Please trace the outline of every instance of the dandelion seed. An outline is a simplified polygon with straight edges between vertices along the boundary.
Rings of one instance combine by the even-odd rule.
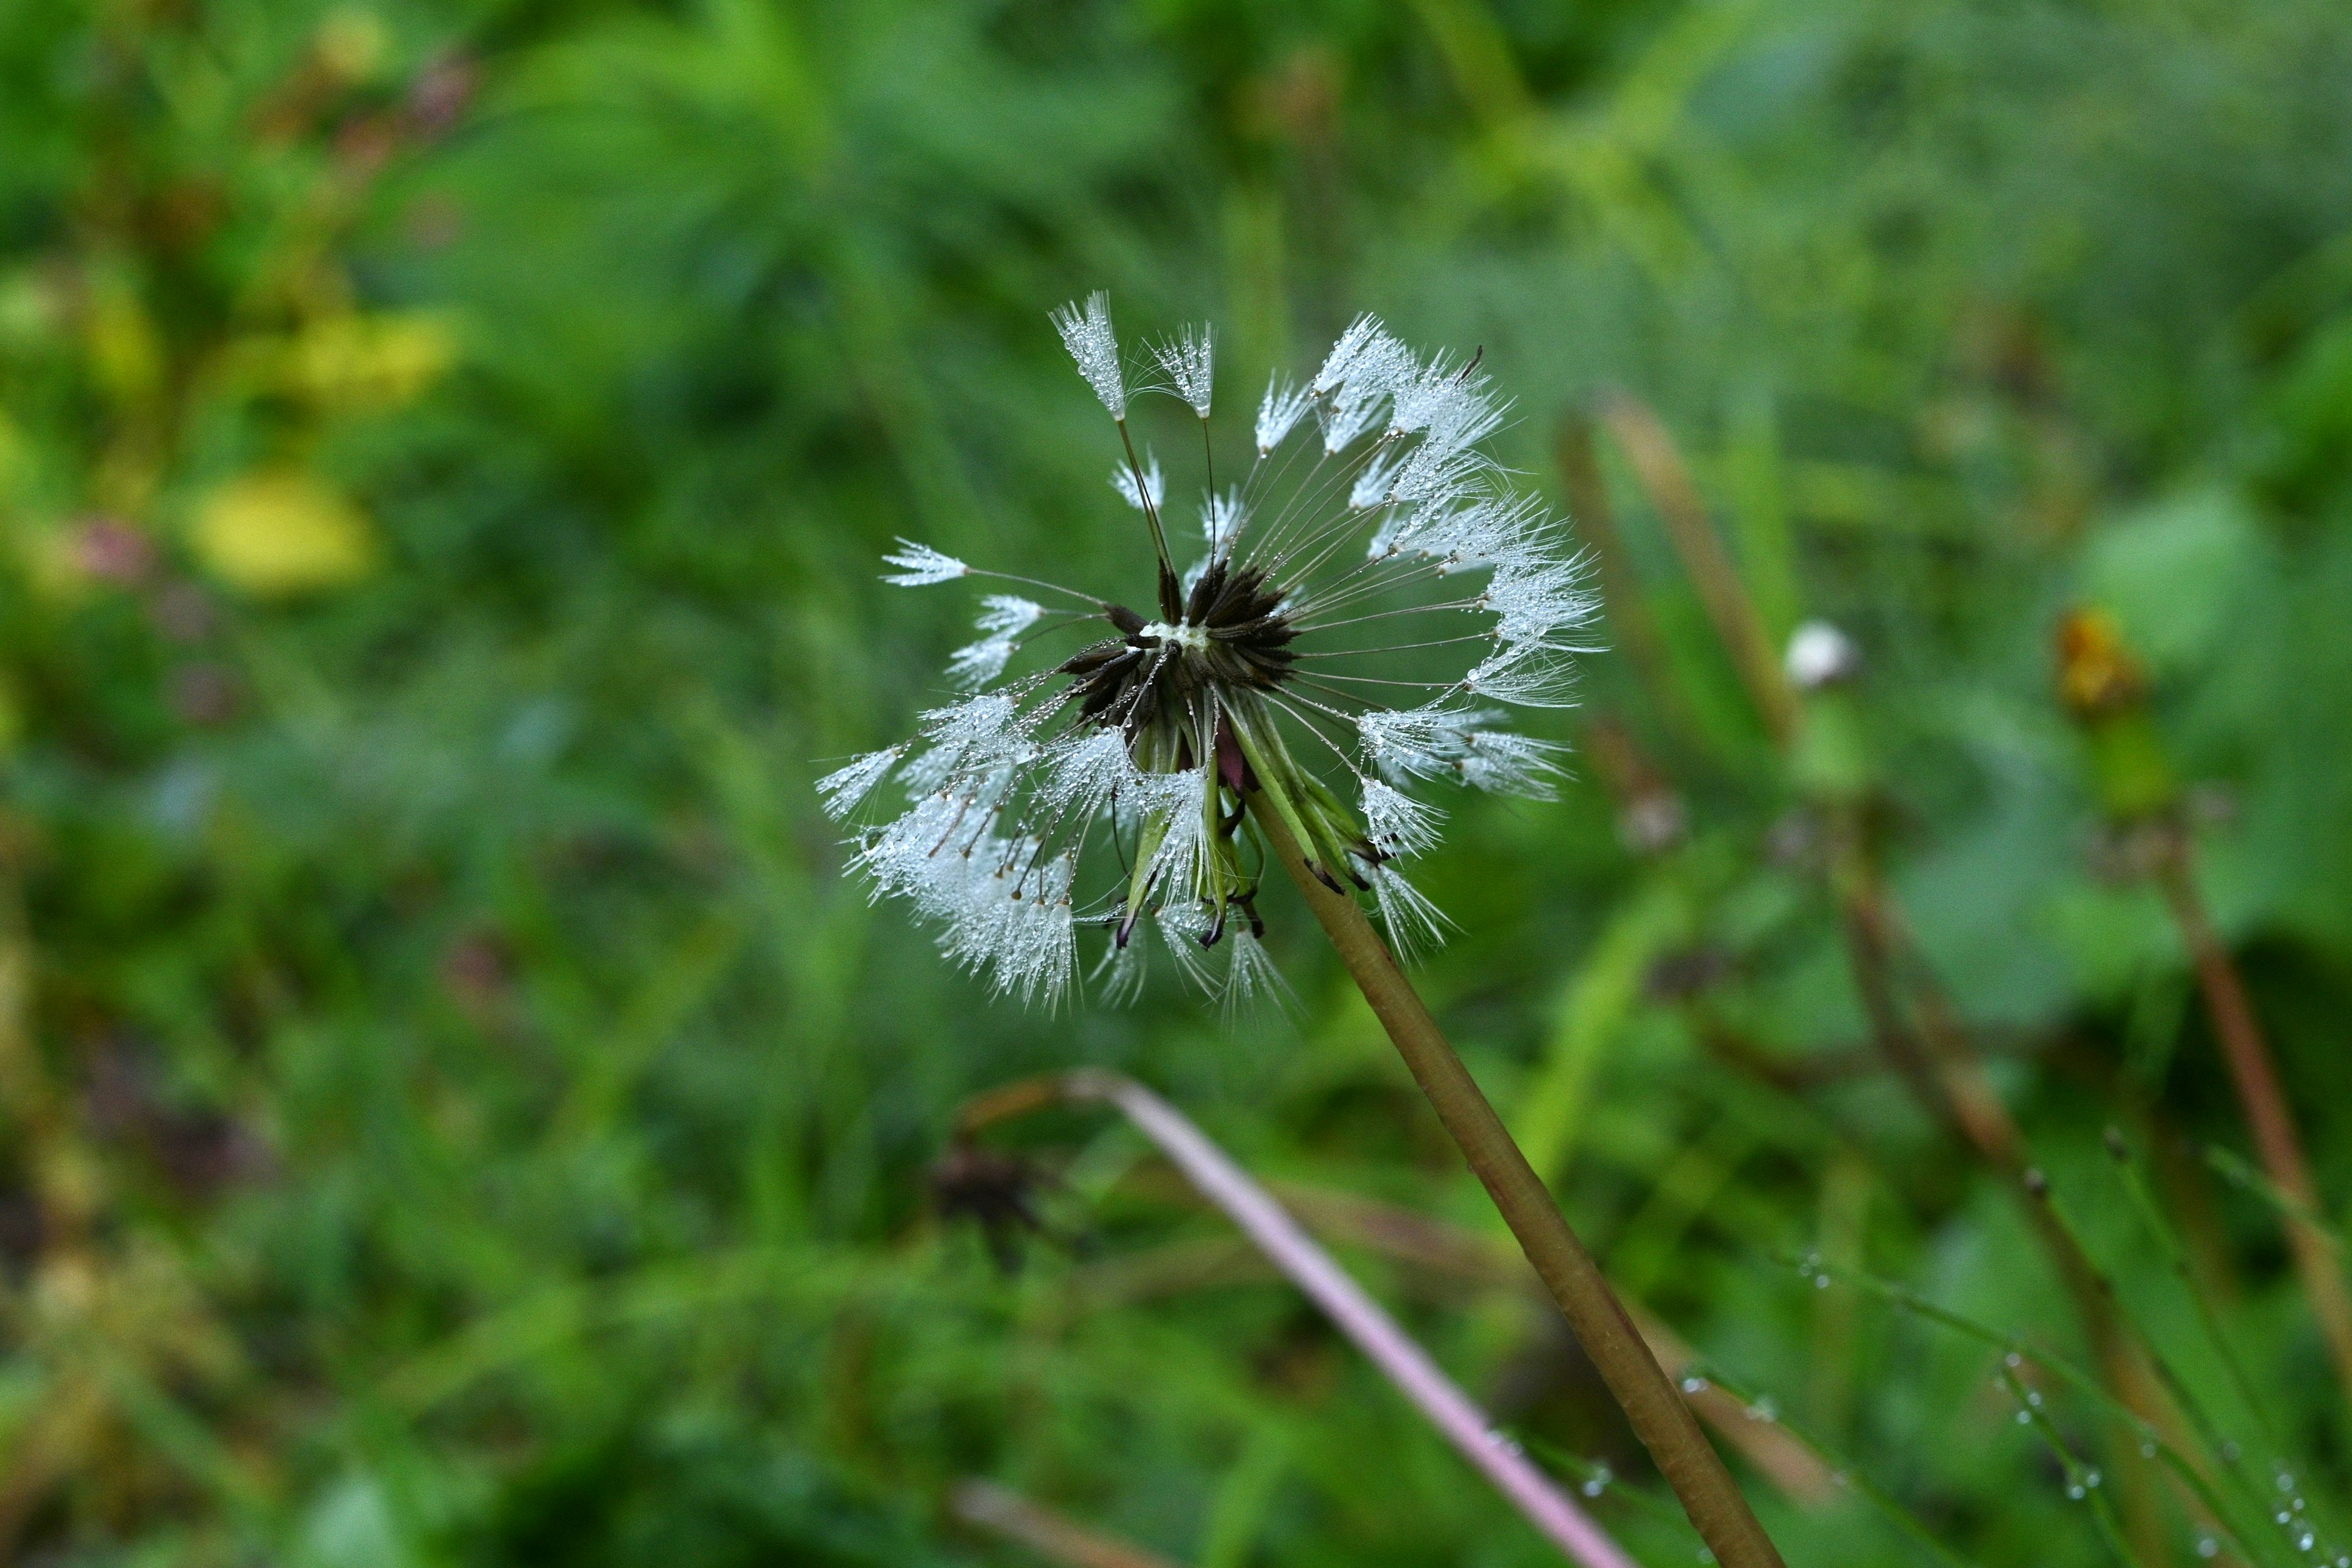
[[[1206,326],[1186,328],[1175,338],[1158,345],[1153,353],[1160,368],[1170,379],[1175,394],[1204,421],[1211,416],[1213,351],[1213,331]]]
[[[1014,645],[1010,636],[995,635],[959,648],[950,656],[948,668],[950,677],[958,685],[971,688],[986,685],[1001,675],[1013,652]]]
[[[837,819],[852,813],[891,772],[902,753],[900,748],[891,747],[866,753],[845,766],[817,780],[816,787],[827,814]]]
[[[1147,452],[1139,488],[1135,470],[1123,461],[1110,474],[1110,483],[1129,507],[1139,511],[1156,512],[1165,504],[1165,484],[1160,467],[1155,454]]]
[[[1366,866],[1361,874],[1370,880],[1381,922],[1398,956],[1408,962],[1442,944],[1451,921],[1391,865],[1376,864]]]
[[[1432,847],[1438,841],[1443,811],[1379,780],[1370,778],[1362,784],[1361,812],[1371,844],[1385,857],[1410,857]]]
[[[1556,760],[1563,749],[1557,744],[1513,733],[1483,729],[1466,736],[1467,750],[1459,765],[1463,782],[1490,793],[1535,799],[1552,799],[1556,795],[1556,782],[1566,774]]]
[[[1222,495],[1213,494],[1206,499],[1202,512],[1202,531],[1213,556],[1228,553],[1245,520],[1246,509],[1244,496],[1240,487],[1231,487]]]
[[[902,538],[898,542],[900,548],[884,557],[885,563],[900,569],[898,573],[885,575],[882,581],[898,586],[922,586],[948,581],[970,574],[971,569],[962,562],[929,547]]]
[[[1007,636],[1016,635],[1041,619],[1045,613],[1043,606],[1028,599],[1011,595],[992,595],[982,599],[983,612],[976,620],[976,630]]]
[[[1539,504],[1513,493],[1479,444],[1497,427],[1503,407],[1459,358],[1420,358],[1368,315],[1353,322],[1304,387],[1274,376],[1255,415],[1255,461],[1234,485],[1203,488],[1199,526],[1209,553],[1179,577],[1162,528],[1168,485],[1157,456],[1135,458],[1125,426],[1128,390],[1107,300],[1097,293],[1053,315],[1081,374],[1120,426],[1113,489],[1143,516],[1157,573],[1129,602],[1039,582],[1040,600],[999,593],[982,598],[973,640],[950,656],[948,674],[971,695],[921,714],[914,742],[858,758],[818,782],[826,809],[844,818],[870,806],[888,783],[905,803],[858,835],[850,864],[878,896],[904,898],[936,931],[942,953],[1004,994],[1053,1004],[1076,981],[1080,939],[1103,942],[1084,973],[1114,1002],[1138,994],[1156,943],[1186,978],[1237,1005],[1283,992],[1255,904],[1269,854],[1261,822],[1281,822],[1323,882],[1367,902],[1402,959],[1441,942],[1449,923],[1396,863],[1436,847],[1444,814],[1418,792],[1438,783],[1542,798],[1563,774],[1558,744],[1506,729],[1506,710],[1559,705],[1592,611],[1580,563]],[[1154,346],[1156,371],[1206,426],[1213,407],[1213,336],[1194,328]],[[887,561],[905,586],[991,574],[905,540]],[[1325,455],[1296,465],[1276,453],[1312,412]],[[1048,615],[1064,595],[1092,614]]]
[[[1080,373],[1114,419],[1124,420],[1127,413],[1126,392],[1117,342],[1110,319],[1107,293],[1097,290],[1088,296],[1082,308],[1073,301],[1052,313],[1052,319]]]
[[[1306,388],[1286,387],[1278,372],[1270,380],[1256,417],[1254,437],[1260,458],[1267,456],[1284,441],[1311,405],[1311,395]]]

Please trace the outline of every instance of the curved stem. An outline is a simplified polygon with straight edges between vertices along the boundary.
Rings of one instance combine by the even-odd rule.
[[[1724,1568],[1784,1568],[1783,1561],[1671,1381],[1665,1375],[1593,1260],[1354,900],[1330,890],[1310,870],[1293,834],[1259,792],[1251,793],[1249,808],[1423,1092],[1471,1165],[1705,1542]]]
[[[1273,1197],[1181,1112],[1140,1084],[1119,1074],[1080,1068],[1057,1080],[1063,1098],[1098,1100],[1118,1109],[1306,1294],[1473,1466],[1484,1473],[1532,1525],[1583,1568],[1639,1568],[1634,1560],[1493,1426],[1478,1407]]]

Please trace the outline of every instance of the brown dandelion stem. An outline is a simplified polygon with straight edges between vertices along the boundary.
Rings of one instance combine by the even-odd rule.
[[[1258,792],[1250,794],[1249,809],[1439,1117],[1470,1163],[1580,1343],[1717,1562],[1728,1568],[1783,1568],[1783,1561],[1675,1386],[1667,1377],[1600,1269],[1355,900],[1329,889],[1314,875],[1291,831]]]
[[[2264,1171],[2273,1184],[2291,1201],[2284,1208],[2284,1222],[2293,1258],[2340,1382],[2352,1394],[2352,1306],[2333,1246],[2309,1215],[2324,1213],[2284,1091],[2237,967],[2212,926],[2186,853],[2175,853],[2160,860],[2155,876],[2189,950],[2210,1021]]]

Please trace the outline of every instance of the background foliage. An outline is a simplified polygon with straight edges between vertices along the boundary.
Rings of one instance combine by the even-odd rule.
[[[1464,931],[1423,978],[1443,1016],[1626,1292],[1977,1563],[2089,1563],[2112,1549],[1994,1374],[1998,1352],[1786,1260],[1812,1252],[2073,1355],[2082,1334],[2009,1181],[1964,1152],[1876,1065],[1822,848],[1825,822],[1866,819],[1896,908],[2095,1256],[2257,1463],[2291,1462],[2315,1514],[2343,1491],[2348,1414],[2267,1202],[2201,1154],[2250,1149],[2175,927],[2102,815],[2050,653],[2061,611],[2099,602],[2137,649],[2211,907],[2280,1059],[2327,1194],[2352,1190],[2345,1029],[2352,972],[2352,27],[2326,0],[1797,0],[1796,4],[1092,0],[394,0],[373,10],[242,0],[18,0],[0,9],[0,675],[5,926],[0,936],[0,1551],[52,1563],[954,1564],[1032,1560],[950,1517],[949,1489],[983,1476],[1175,1560],[1204,1565],[1538,1562],[1541,1544],[1120,1128],[1063,1112],[1002,1134],[1059,1175],[1013,1272],[926,1195],[960,1100],[1029,1071],[1115,1065],[1178,1100],[1263,1176],[1398,1205],[1492,1242],[1489,1211],[1295,906],[1272,905],[1298,1009],[1231,1023],[1171,989],[1124,1013],[992,1005],[849,885],[809,783],[926,705],[966,606],[874,584],[893,535],[1085,581],[1135,568],[1099,426],[1044,321],[1050,305],[1107,285],[1129,329],[1218,320],[1228,405],[1370,308],[1413,342],[1477,347],[1518,410],[1506,454],[1556,495],[1592,414],[1612,653],[1590,661],[1578,782],[1554,805],[1463,802],[1429,886]],[[1356,1244],[1345,1255],[1458,1374],[1554,1457],[1603,1458],[1626,1483],[1594,1505],[1653,1563],[1691,1557],[1591,1373],[1507,1270],[1453,1276]],[[1767,639],[1825,615],[1864,651],[1832,757],[1783,750],[1633,458],[1647,405],[1687,461]],[[1747,1472],[1792,1563],[1932,1561],[1858,1501]],[[2144,1150],[2260,1407],[2244,1410],[2098,1142],[2111,1123]],[[2114,1473],[2095,1404],[2053,1389],[2056,1430]],[[2168,1492],[2147,1554],[2193,1562],[2201,1521]]]

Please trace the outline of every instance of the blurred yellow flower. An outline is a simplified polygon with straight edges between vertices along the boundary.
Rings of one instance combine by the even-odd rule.
[[[283,597],[338,587],[361,579],[375,569],[378,553],[373,531],[366,518],[351,500],[319,479],[302,470],[285,468],[252,472],[224,483],[199,503],[190,541],[197,556],[213,574],[233,586],[259,597]]]
[[[281,373],[288,384],[320,405],[345,407],[395,406],[414,399],[445,374],[457,358],[457,340],[448,320],[440,313],[421,311],[375,314],[348,313],[327,317],[310,324],[286,346]]]

